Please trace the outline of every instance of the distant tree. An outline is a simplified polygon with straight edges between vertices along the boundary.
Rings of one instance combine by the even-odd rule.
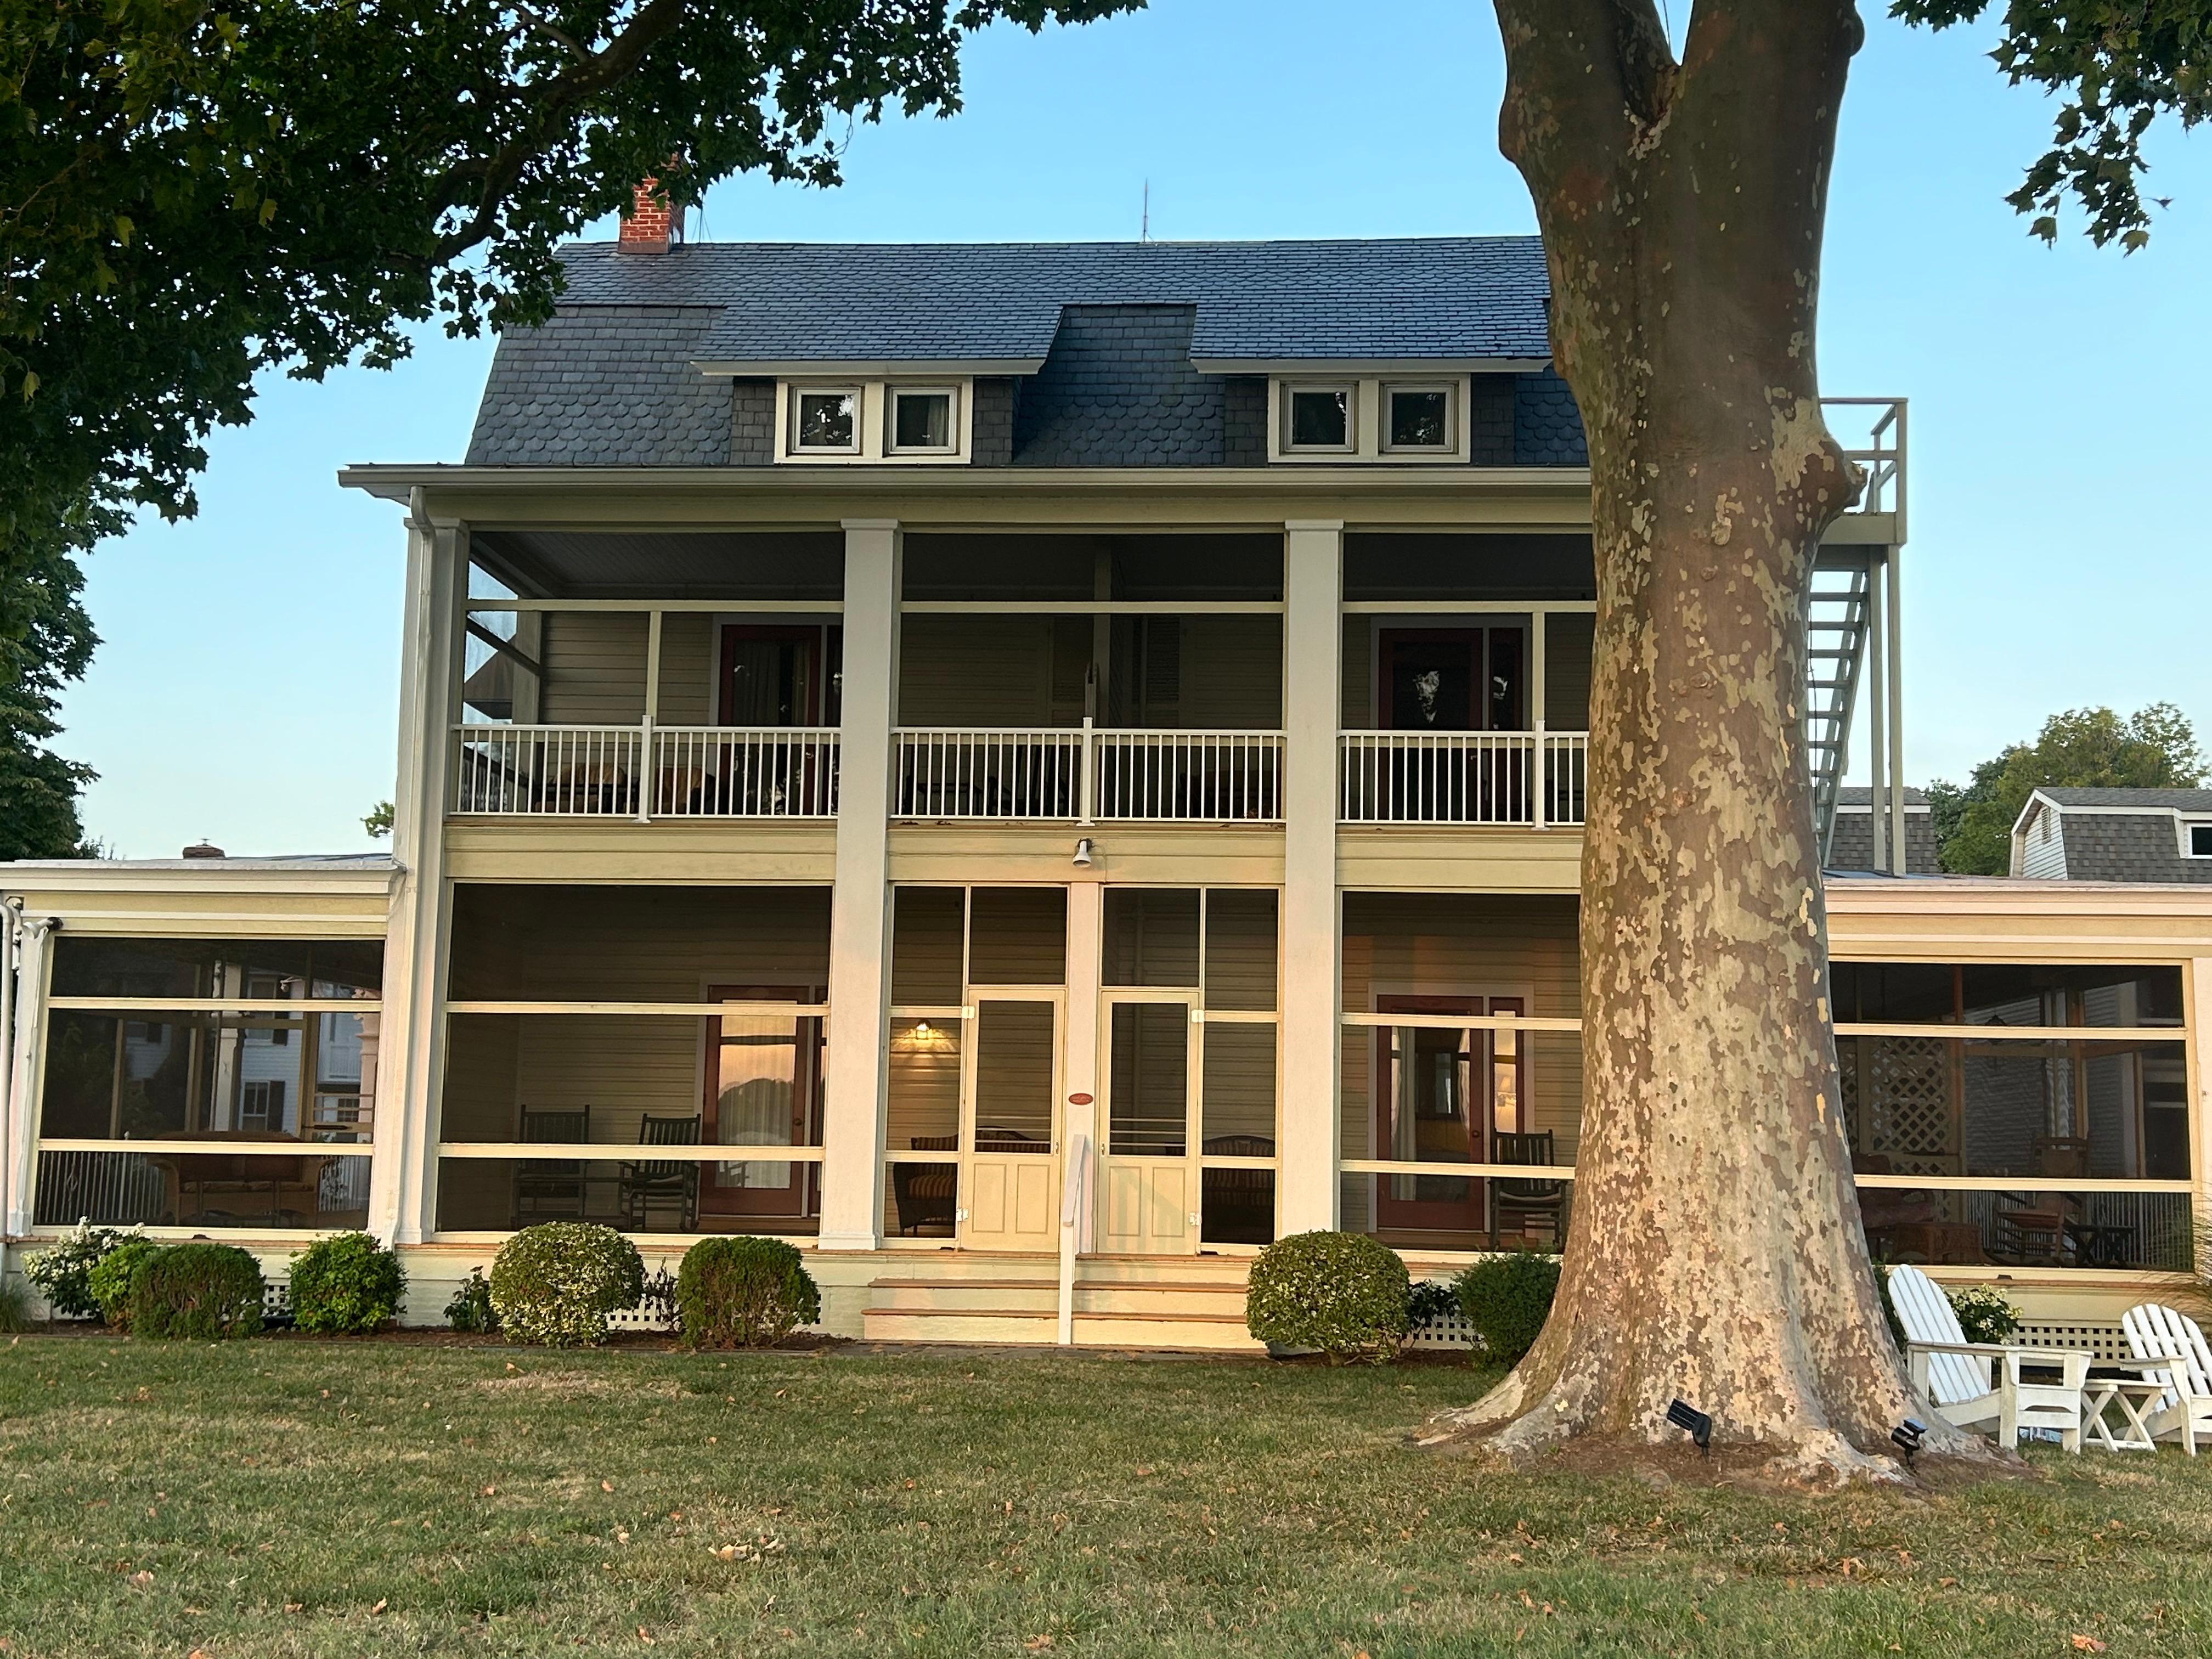
[[[364,830],[372,838],[381,838],[391,835],[393,826],[395,811],[394,804],[389,800],[378,802],[362,820]]]
[[[82,769],[51,755],[52,686],[83,672],[93,634],[76,598],[75,562],[141,508],[189,518],[209,431],[250,419],[255,376],[272,368],[313,380],[348,362],[385,367],[408,354],[410,326],[441,315],[457,333],[541,320],[560,286],[555,246],[653,177],[678,202],[744,170],[818,185],[836,184],[853,121],[960,106],[960,46],[991,21],[1082,21],[1128,8],[1127,0],[571,0],[545,8],[495,0],[0,0],[0,786],[10,836],[46,851],[68,842]]]
[[[2193,787],[2203,784],[2208,767],[2189,720],[2176,706],[2161,702],[2124,719],[2105,707],[2069,710],[2050,716],[2034,743],[2013,744],[1975,768],[1966,786],[1936,781],[1929,789],[1942,869],[1953,873],[2002,875],[2009,871],[2010,831],[2033,791],[2039,787]]]

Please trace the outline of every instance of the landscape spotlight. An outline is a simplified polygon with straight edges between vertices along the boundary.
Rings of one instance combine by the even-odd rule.
[[[1667,1413],[1668,1422],[1688,1433],[1702,1452],[1709,1450],[1713,1421],[1711,1415],[1698,1411],[1678,1397],[1669,1406]]]
[[[1891,1441],[1902,1451],[1908,1468],[1911,1466],[1913,1456],[1921,1449],[1927,1430],[1926,1425],[1914,1419],[1908,1418],[1891,1431]]]

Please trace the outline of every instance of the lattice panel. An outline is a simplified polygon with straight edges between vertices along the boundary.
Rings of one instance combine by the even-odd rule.
[[[1887,1158],[1896,1174],[1956,1174],[1960,1164],[1957,1121],[1952,1111],[1948,1043],[1942,1037],[1857,1038],[1856,1066],[1846,1057],[1841,1069],[1844,1108],[1856,1151]]]

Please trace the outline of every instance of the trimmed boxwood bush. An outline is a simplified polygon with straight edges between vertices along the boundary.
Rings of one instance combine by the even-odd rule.
[[[820,1295],[799,1250],[784,1241],[752,1236],[705,1238],[691,1246],[682,1259],[676,1283],[677,1320],[685,1340],[695,1347],[771,1346],[799,1328],[819,1321]]]
[[[89,1298],[100,1318],[109,1326],[121,1328],[128,1325],[130,1294],[137,1267],[163,1248],[151,1240],[131,1237],[103,1253],[93,1265],[85,1278]]]
[[[160,1248],[141,1260],[131,1274],[127,1307],[128,1325],[135,1336],[207,1340],[253,1334],[261,1328],[265,1283],[253,1255],[235,1246],[195,1242]]]
[[[316,1334],[372,1332],[397,1318],[404,1293],[406,1277],[397,1255],[366,1232],[349,1232],[319,1239],[291,1259],[289,1291],[295,1325],[301,1330]]]
[[[1518,1250],[1485,1258],[1465,1269],[1455,1281],[1462,1310],[1489,1359],[1507,1365],[1516,1364],[1533,1346],[1548,1316],[1560,1275],[1560,1258],[1548,1254]]]
[[[1393,1251],[1364,1235],[1317,1231],[1288,1237],[1267,1247],[1254,1261],[1248,1280],[1246,1322],[1252,1336],[1277,1347],[1319,1351],[1334,1364],[1352,1360],[1379,1364],[1394,1358],[1410,1329],[1410,1280],[1405,1265]]]
[[[642,1259],[633,1243],[611,1227],[580,1222],[550,1222],[516,1232],[496,1253],[490,1276],[490,1302],[503,1331],[513,1340],[552,1346],[590,1346],[606,1340],[609,1314],[635,1306],[643,1291]]]

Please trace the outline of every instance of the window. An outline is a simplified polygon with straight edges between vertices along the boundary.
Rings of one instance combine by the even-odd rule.
[[[893,388],[890,393],[890,453],[947,453],[956,447],[955,392],[948,388]]]
[[[1296,451],[1351,451],[1353,447],[1353,388],[1348,385],[1292,386],[1286,391],[1285,449]]]
[[[1395,386],[1384,388],[1385,420],[1384,451],[1447,453],[1455,447],[1452,389],[1446,385]]]
[[[2212,858],[2212,822],[2191,823],[2187,825],[2189,855],[2193,857]]]
[[[858,451],[860,392],[855,387],[796,390],[793,398],[793,452],[820,453],[849,453]]]

